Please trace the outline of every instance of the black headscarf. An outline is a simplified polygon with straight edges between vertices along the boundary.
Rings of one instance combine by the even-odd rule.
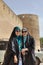
[[[18,27],[14,27],[14,28],[9,40],[10,42],[15,36],[16,38],[16,36],[15,32],[18,31],[20,31],[20,28]]]

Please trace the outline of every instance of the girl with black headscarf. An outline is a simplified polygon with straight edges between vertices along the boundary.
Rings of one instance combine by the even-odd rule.
[[[3,64],[1,65],[18,65],[19,61],[19,53],[21,50],[21,45],[22,47],[21,43],[20,30],[20,28],[19,27],[15,27],[13,31],[9,40],[8,46],[5,54]]]

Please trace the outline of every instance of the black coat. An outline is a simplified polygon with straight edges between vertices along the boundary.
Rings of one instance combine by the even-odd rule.
[[[26,52],[25,56],[21,55],[22,59],[22,65],[35,65],[35,58],[34,60],[35,56],[34,52],[35,48],[35,44],[34,39],[32,36],[28,35],[27,34],[27,38],[25,44],[26,48],[28,48],[28,53],[26,50],[25,54]],[[24,40],[22,35],[22,48],[24,48]]]
[[[8,45],[4,58],[3,64],[2,65],[18,65],[18,63],[16,64],[14,62],[14,55],[16,55],[18,59],[18,61],[19,63],[19,49],[17,41],[14,37],[11,41],[9,41]]]

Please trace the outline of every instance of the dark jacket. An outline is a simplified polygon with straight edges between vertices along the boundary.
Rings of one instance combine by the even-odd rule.
[[[23,65],[35,65],[35,59],[34,61],[35,56],[34,52],[35,48],[35,42],[33,37],[29,35],[27,35],[27,38],[25,44],[26,48],[28,48],[28,53],[26,50],[25,54],[26,53],[24,57],[22,54],[22,61]],[[22,48],[24,48],[24,40],[22,35]],[[25,61],[24,59],[25,57]],[[33,56],[34,56],[34,57],[33,58]]]
[[[4,58],[3,64],[1,65],[19,65],[18,64],[17,62],[17,64],[14,63],[14,55],[16,55],[18,59],[19,59],[18,56],[19,58],[19,49],[18,44],[16,38],[14,38],[10,41],[9,41],[8,45]],[[19,60],[18,60],[18,62],[19,62]]]

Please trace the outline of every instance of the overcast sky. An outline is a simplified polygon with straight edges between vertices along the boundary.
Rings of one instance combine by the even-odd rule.
[[[39,16],[39,27],[40,33],[40,37],[43,37],[43,28],[42,30],[43,26],[43,0],[4,0],[7,4],[17,15],[20,14],[35,14]]]

